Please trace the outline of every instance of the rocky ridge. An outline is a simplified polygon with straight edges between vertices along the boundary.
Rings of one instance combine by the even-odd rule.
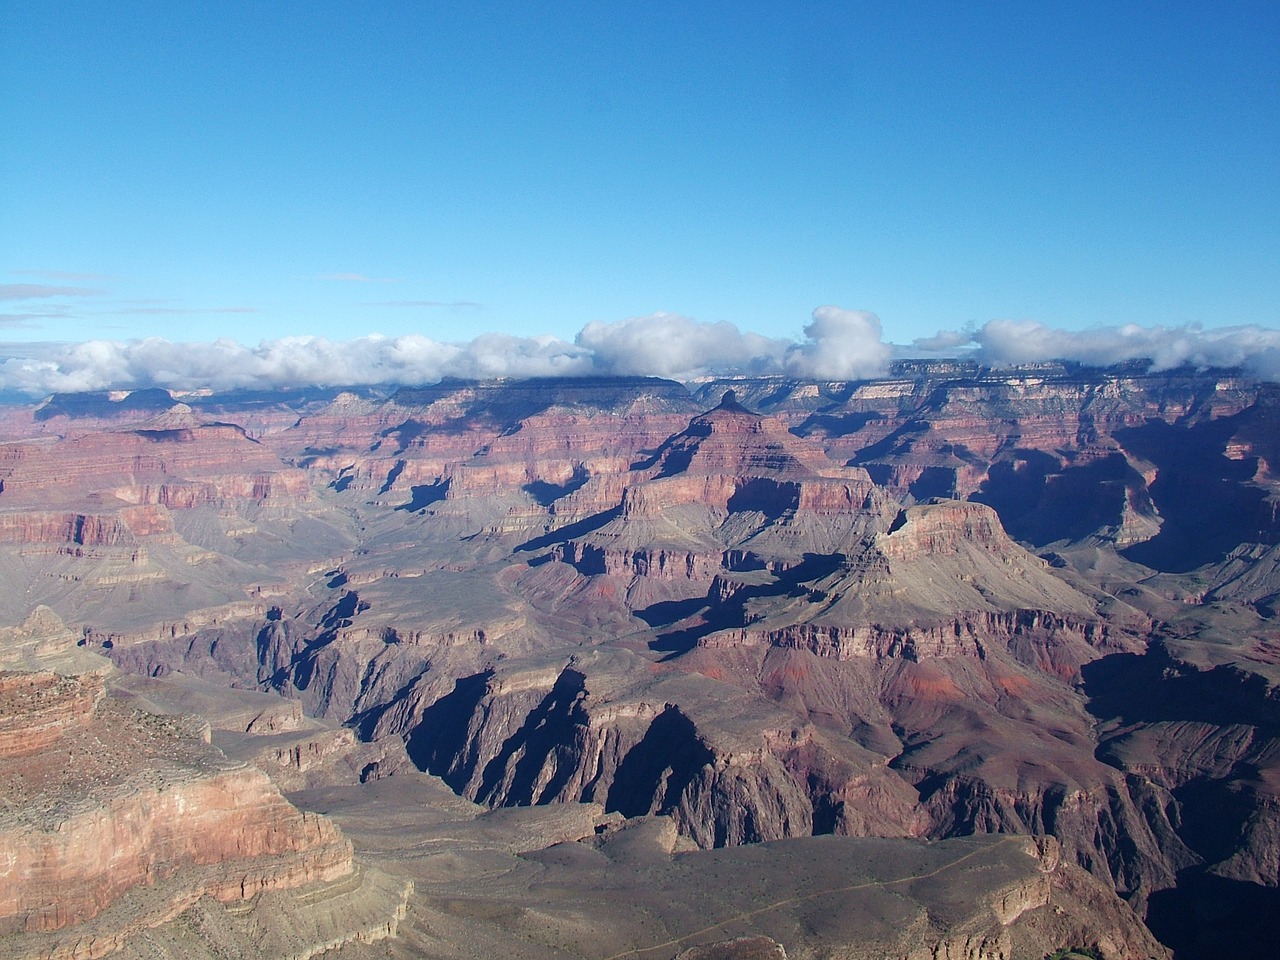
[[[0,755],[6,770],[0,789],[0,845],[6,869],[0,875],[0,957],[97,958],[129,949],[142,939],[172,936],[151,932],[195,910],[227,916],[224,904],[255,902],[265,897],[291,902],[289,891],[327,887],[340,906],[363,918],[333,940],[312,941],[309,955],[350,940],[395,934],[395,908],[378,902],[395,884],[375,873],[366,883],[354,864],[351,844],[329,820],[293,807],[259,769],[230,759],[209,743],[209,725],[193,717],[150,713],[114,692],[106,660],[93,672],[52,672],[92,666],[90,653],[75,654],[74,639],[51,611],[44,609],[0,637],[4,662],[44,666],[44,671],[0,670]],[[194,949],[202,939],[185,934],[176,938]]]
[[[273,412],[247,411],[237,435],[235,405],[175,412],[149,429],[175,432],[170,449],[253,440],[267,475],[303,476],[307,489],[287,498],[262,487],[170,505],[141,492],[137,506],[167,510],[171,528],[96,534],[76,545],[73,520],[19,520],[52,530],[40,545],[14,534],[16,592],[45,599],[126,669],[152,675],[173,671],[280,691],[361,741],[406,743],[415,762],[487,806],[593,801],[627,816],[665,815],[704,847],[824,833],[937,838],[995,831],[1055,836],[1071,860],[1145,910],[1195,873],[1275,889],[1265,864],[1275,821],[1268,778],[1273,732],[1265,713],[1271,609],[1270,556],[1276,541],[1270,389],[1231,374],[1054,368],[1006,372],[924,363],[884,382],[835,384],[740,380],[707,384],[695,396],[666,383],[442,384],[384,399],[351,394]],[[1168,717],[1107,686],[1131,664],[1144,684],[1251,691],[1200,715]],[[321,737],[277,752],[294,786],[312,783],[302,758],[356,748]],[[172,470],[174,488],[214,490],[194,454]],[[69,517],[126,516],[106,481],[85,495],[114,498],[105,512],[67,504]],[[1190,611],[1240,628],[1230,643],[1185,622]],[[75,424],[67,438],[93,436],[93,417],[59,414],[38,422]],[[1204,824],[1212,809],[1232,809],[1231,831]],[[1235,643],[1245,649],[1219,662],[1198,653]],[[62,446],[46,429],[29,451]],[[157,615],[165,596],[181,597],[178,611]],[[118,416],[111,431],[139,433]]]

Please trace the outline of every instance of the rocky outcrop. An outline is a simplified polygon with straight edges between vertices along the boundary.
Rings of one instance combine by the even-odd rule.
[[[957,501],[936,500],[900,512],[879,543],[881,551],[889,560],[913,561],[929,556],[959,556],[965,548],[975,547],[990,551],[1005,551],[1012,554],[1016,548],[1005,532],[993,510],[980,504]]]
[[[387,762],[386,751],[377,745],[360,743],[351,729],[335,729],[288,737],[284,743],[273,742],[249,754],[252,763],[269,775],[276,786],[285,791],[301,790],[313,785],[322,786],[345,779],[340,769],[353,770],[366,776],[376,771],[381,775],[389,775],[395,765]]]
[[[91,721],[105,692],[101,677],[88,677],[83,680],[54,674],[0,671],[0,758],[16,758],[48,750],[66,733],[83,727]]]
[[[725,561],[724,552],[681,551],[674,549],[641,549],[609,548],[596,543],[571,542],[554,547],[551,554],[556,560],[570,564],[586,576],[599,575],[626,578],[634,576],[663,580],[709,581],[723,569]]]
[[[77,648],[82,636],[67,627],[63,620],[47,606],[40,605],[33,610],[20,625],[0,628],[0,669],[31,672],[44,672],[91,673],[109,670],[109,663],[91,654],[85,654]]]
[[[1031,960],[1042,958],[1049,944],[1059,948],[1094,947],[1105,957],[1130,958],[1134,960],[1168,957],[1168,950],[1156,941],[1147,929],[1135,923],[1133,912],[1115,896],[1110,887],[1072,862],[1052,836],[1025,841],[1028,854],[1037,859],[1042,878],[1011,889],[1008,894],[997,897],[993,904],[996,914],[1008,928],[1013,955]]]
[[[352,872],[352,847],[329,821],[293,808],[259,770],[229,761],[207,743],[207,729],[184,719],[143,713],[103,693],[101,678],[11,673],[0,675],[0,723],[7,733],[0,844],[7,866],[0,878],[0,933],[35,934],[64,929],[90,920],[140,885],[154,885],[147,923],[158,923],[206,895],[225,901],[251,898],[262,892],[340,878]],[[37,733],[24,744],[14,742],[13,732],[30,722]]]
[[[627,467],[640,450],[653,447],[680,427],[696,407],[680,384],[648,378],[575,378],[563,380],[490,383],[448,380],[434,386],[400,390],[382,404],[344,397],[299,419],[290,431],[266,439],[287,459],[321,475],[339,491],[378,497],[401,506],[407,492],[412,510],[433,502],[431,491],[458,501],[524,490],[537,502],[559,499],[583,474],[610,474]]]
[[[850,539],[882,528],[891,512],[885,499],[862,469],[840,467],[787,432],[782,422],[747,411],[728,390],[718,407],[701,415],[610,484],[585,482],[580,492],[590,491],[597,516],[579,521],[590,529],[554,542],[549,555],[587,575],[673,583],[677,592],[692,593],[694,584],[711,582],[721,570],[741,565],[748,552],[754,566],[797,564],[805,554],[828,554]],[[577,517],[585,504],[566,497]]]
[[[438,775],[463,796],[491,806],[596,801],[627,816],[671,815],[682,833],[705,847],[741,844],[813,832],[812,803],[805,788],[794,781],[783,763],[759,741],[752,750],[727,750],[704,738],[695,723],[677,706],[631,693],[592,693],[588,675],[573,666],[478,675],[459,682],[453,692],[428,708],[406,738],[410,756],[421,768]],[[616,686],[616,679],[599,678],[604,692]]]
[[[1074,640],[1092,647],[1105,643],[1109,632],[1098,619],[1064,617],[1044,611],[1024,610],[1001,613],[967,613],[955,618],[898,625],[873,623],[845,626],[830,624],[797,624],[772,630],[736,629],[719,631],[699,641],[702,646],[710,648],[764,644],[786,649],[806,650],[816,655],[839,660],[861,658],[919,660],[928,657],[985,657],[989,645],[1011,647],[1022,638],[1038,637],[1047,645],[1059,645]]]
[[[173,542],[177,539],[168,511],[162,507],[153,506],[123,507],[106,514],[38,511],[0,512],[0,543],[64,545],[69,549],[77,547],[130,547],[143,541]]]
[[[54,504],[77,504],[92,496],[129,504],[157,505],[175,509],[190,509],[196,505],[231,500],[294,502],[311,496],[306,477],[301,471],[284,466],[270,450],[247,437],[242,428],[225,424],[194,424],[177,427],[166,423],[63,439],[0,445],[0,509],[38,509]]]
[[[351,871],[351,848],[326,820],[299,813],[285,802],[260,772],[247,767],[165,790],[143,788],[97,809],[65,817],[50,833],[6,830],[2,842],[12,863],[7,890],[0,891],[0,928],[7,932],[38,932],[58,929],[93,917],[124,892],[140,884],[174,879],[176,900],[207,894],[219,900],[248,899],[263,891],[334,879]],[[184,868],[213,866],[192,889],[182,889]]]
[[[1043,545],[1062,539],[1095,538],[1121,547],[1135,546],[1196,522],[1194,513],[1182,505],[1182,483],[1159,482],[1161,471],[1179,473],[1179,458],[1166,459],[1159,449],[1166,426],[1179,425],[1172,433],[1181,445],[1195,431],[1217,420],[1218,424],[1265,422],[1258,408],[1268,389],[1229,371],[1146,373],[1139,364],[1102,370],[1050,364],[1000,371],[947,363],[900,364],[897,375],[867,384],[806,384],[735,380],[732,385],[761,410],[785,420],[799,434],[821,444],[830,458],[865,467],[875,481],[899,496],[980,499],[996,507],[1006,528],[1020,539]],[[1235,470],[1212,468],[1219,496],[1229,491],[1252,461],[1253,444],[1215,437],[1212,445],[1194,458],[1200,470],[1229,449],[1238,458]],[[1214,511],[1219,524],[1239,525],[1241,502]],[[728,383],[712,381],[697,394],[708,402]],[[1180,538],[1177,549],[1147,551],[1144,556],[1173,556],[1188,544]]]
[[[113,647],[117,646],[126,647],[191,636],[202,630],[214,628],[226,628],[261,620],[270,620],[275,608],[264,602],[253,600],[244,600],[222,605],[194,610],[181,619],[159,621],[142,630],[130,633],[89,628],[84,635],[87,643],[97,646]]]
[[[1008,539],[994,511],[984,505],[951,501],[933,501],[904,508],[886,531],[865,542],[831,571],[791,584],[784,603],[771,594],[735,586],[726,578],[712,585],[712,595],[723,620],[737,620],[742,626],[720,628],[698,639],[699,646],[710,649],[762,645],[806,651],[836,660],[947,657],[985,658],[991,650],[1005,650],[1047,672],[1070,677],[1103,650],[1132,648],[1148,622],[1136,613],[1127,631],[1103,620],[1094,601],[1051,574],[1048,564]]]
[[[249,901],[222,902],[207,896],[195,901],[173,919],[161,925],[138,923],[120,932],[113,908],[76,931],[23,937],[15,950],[0,953],[4,960],[74,960],[87,956],[100,956],[109,951],[120,960],[219,960],[229,955],[248,958],[307,960],[343,949],[351,955],[396,937],[407,912],[414,883],[363,865],[347,876],[325,884],[264,891]],[[126,910],[130,905],[126,900],[119,905]]]

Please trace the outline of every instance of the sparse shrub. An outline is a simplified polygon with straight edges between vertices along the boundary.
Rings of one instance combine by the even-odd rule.
[[[1044,960],[1105,960],[1100,950],[1096,945],[1089,947],[1064,947],[1045,955]]]

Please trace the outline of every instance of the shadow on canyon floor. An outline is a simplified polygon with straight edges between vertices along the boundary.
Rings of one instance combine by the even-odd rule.
[[[1276,917],[1280,915],[1280,890],[1201,873],[1198,869],[1180,874],[1177,888],[1160,891],[1150,896],[1146,923],[1158,939],[1174,951],[1174,960],[1220,960],[1225,957],[1258,958],[1277,955]]]

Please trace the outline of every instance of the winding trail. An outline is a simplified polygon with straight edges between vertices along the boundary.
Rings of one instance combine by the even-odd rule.
[[[620,952],[601,960],[622,960],[626,958],[638,958],[654,951],[672,948],[738,921],[743,921],[786,906],[831,895],[873,888],[885,888],[932,878],[984,853],[992,851],[1011,842],[1025,842],[1027,837],[1009,835],[992,844],[984,844],[978,848],[927,873],[911,875],[892,880],[868,881],[786,898],[752,910],[741,912],[708,926],[666,941],[648,946]]]

